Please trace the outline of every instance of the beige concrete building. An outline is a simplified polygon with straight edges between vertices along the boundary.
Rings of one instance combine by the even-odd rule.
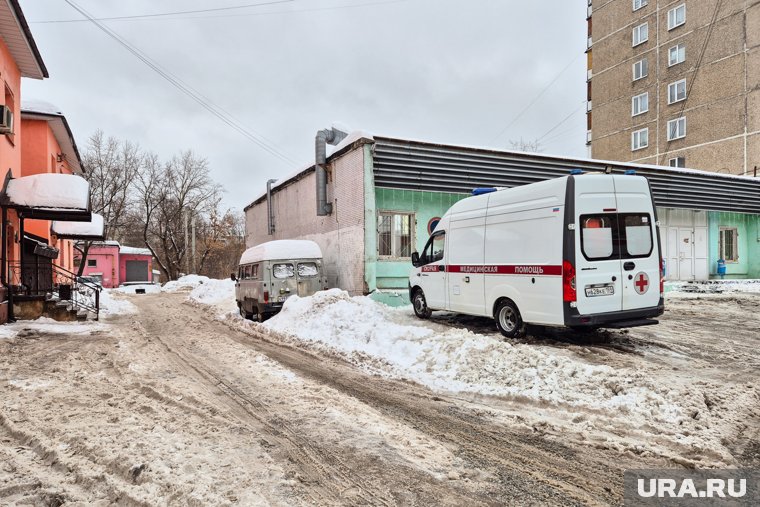
[[[735,174],[755,175],[760,172],[760,0],[588,0],[588,141],[592,158],[684,167]]]

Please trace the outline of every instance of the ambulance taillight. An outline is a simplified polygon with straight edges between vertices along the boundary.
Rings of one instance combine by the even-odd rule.
[[[577,300],[575,269],[573,265],[569,261],[565,260],[562,265],[563,267],[562,271],[563,275],[563,302],[576,302]]]

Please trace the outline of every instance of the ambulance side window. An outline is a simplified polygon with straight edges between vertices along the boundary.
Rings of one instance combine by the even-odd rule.
[[[445,231],[440,233],[436,233],[432,238],[432,258],[430,262],[434,262],[438,261],[443,260],[444,256],[445,236]]]

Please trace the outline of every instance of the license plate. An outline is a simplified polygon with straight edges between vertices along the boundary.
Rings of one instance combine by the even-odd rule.
[[[592,297],[603,296],[614,295],[614,285],[604,285],[602,286],[593,286],[585,288],[585,293],[587,297]]]

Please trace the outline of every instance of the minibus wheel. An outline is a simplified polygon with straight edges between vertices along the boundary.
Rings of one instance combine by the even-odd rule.
[[[421,289],[417,289],[414,293],[412,302],[415,314],[418,318],[423,319],[428,319],[432,315],[432,311],[428,308],[424,294],[424,293]]]
[[[525,331],[525,324],[524,324],[517,306],[510,300],[504,299],[497,304],[494,314],[494,318],[498,329],[505,337],[512,338],[516,338],[522,336]]]

